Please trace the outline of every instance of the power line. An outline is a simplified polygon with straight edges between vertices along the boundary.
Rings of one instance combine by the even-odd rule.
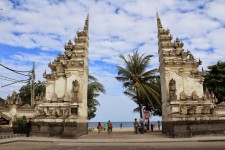
[[[1,88],[4,87],[14,84],[19,83],[29,83],[34,76],[34,68],[30,71],[20,71],[13,69],[10,68],[5,66],[6,65],[4,65],[0,63],[0,66],[4,67],[4,68],[13,72],[17,74],[23,75],[24,76],[28,76],[29,78],[25,80],[18,80],[8,77],[0,75],[0,79],[7,81],[10,81],[11,83],[1,86]],[[22,74],[26,72],[29,74]]]
[[[6,81],[7,79],[13,81],[17,81],[17,80],[12,78],[1,75],[0,74],[0,78],[3,77],[1,78],[5,78]]]
[[[21,71],[15,70],[5,66],[5,65],[0,64],[0,66],[1,66],[15,73],[26,76],[31,76],[28,74],[29,75],[23,74],[20,72],[25,72],[32,73],[32,71]]]
[[[8,81],[12,81],[10,82],[15,81],[15,80],[6,79],[1,77],[0,77],[1,80]]]
[[[1,86],[1,88],[7,86],[18,83],[29,83],[29,80],[21,80],[8,84]]]

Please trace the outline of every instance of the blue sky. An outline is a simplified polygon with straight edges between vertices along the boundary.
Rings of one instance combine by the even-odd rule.
[[[99,97],[99,101],[101,105],[98,109],[96,118],[91,121],[105,121],[109,120],[116,121],[131,121],[140,115],[131,112],[136,106],[129,98],[123,95],[123,91],[122,84],[114,79],[117,74],[116,65],[123,66],[123,62],[117,57],[121,54],[128,55],[138,48],[140,53],[150,54],[154,55],[149,68],[158,68],[158,56],[156,16],[158,10],[164,28],[169,28],[175,40],[178,36],[184,44],[184,50],[190,50],[198,61],[199,57],[203,62],[202,67],[206,70],[208,65],[214,64],[219,60],[225,60],[224,50],[225,46],[225,12],[225,1],[221,0],[214,1],[210,0],[198,1],[178,0],[112,0],[62,0],[43,0],[39,1],[35,0],[1,0],[0,4],[0,43],[0,62],[10,67],[20,70],[31,70],[33,60],[36,64],[36,80],[44,80],[42,75],[45,70],[49,73],[48,63],[54,60],[57,54],[63,53],[63,48],[69,39],[74,39],[76,31],[83,28],[84,22],[88,13],[90,14],[89,31],[90,40],[89,51],[89,71],[93,75],[105,86],[107,93]],[[14,90],[17,91],[23,84],[17,84],[0,89],[0,97],[4,98]],[[1,68],[0,75],[7,75],[8,77],[20,79],[23,78]],[[0,80],[0,86],[9,83],[1,80]],[[158,120],[158,117],[152,117],[153,120]]]

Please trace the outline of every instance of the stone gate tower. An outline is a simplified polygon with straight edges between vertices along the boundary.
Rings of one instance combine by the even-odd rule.
[[[157,12],[158,39],[158,49],[160,68],[161,93],[162,97],[162,119],[163,123],[162,128],[163,133],[171,135],[175,137],[189,137],[193,135],[201,134],[206,133],[224,133],[225,129],[224,124],[225,109],[224,104],[216,105],[217,100],[213,93],[207,90],[203,91],[204,72],[202,69],[201,73],[198,69],[199,65],[201,65],[201,60],[196,60],[189,50],[185,52],[183,48],[183,44],[178,38],[172,42],[173,37],[170,33],[170,29],[164,29],[161,22]]]
[[[32,125],[32,134],[35,134],[47,136],[52,136],[75,137],[87,133],[87,96],[88,74],[88,49],[89,39],[88,35],[89,21],[89,16],[87,16],[83,30],[76,33],[77,37],[74,38],[75,46],[70,40],[64,47],[65,50],[63,55],[59,55],[54,61],[49,63],[48,67],[49,66],[51,70],[51,74],[44,73],[43,76],[46,80],[46,96],[40,95],[35,98],[36,112],[36,116]]]

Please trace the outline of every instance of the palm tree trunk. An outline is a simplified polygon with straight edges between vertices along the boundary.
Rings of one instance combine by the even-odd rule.
[[[140,114],[140,118],[143,118],[142,109],[142,105],[139,103]]]

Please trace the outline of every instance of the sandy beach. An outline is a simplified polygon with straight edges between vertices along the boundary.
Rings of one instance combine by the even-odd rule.
[[[134,128],[113,128],[113,132],[134,132]],[[92,132],[98,132],[97,128],[94,128],[96,129]],[[158,131],[158,128],[154,128],[154,131]],[[102,130],[101,132],[108,132],[103,130]]]
[[[127,132],[134,131],[134,128],[113,128],[113,132]],[[92,129],[92,132],[98,132],[98,130],[96,127],[93,131]],[[107,129],[106,131],[102,130],[100,131],[103,132],[107,132]]]

